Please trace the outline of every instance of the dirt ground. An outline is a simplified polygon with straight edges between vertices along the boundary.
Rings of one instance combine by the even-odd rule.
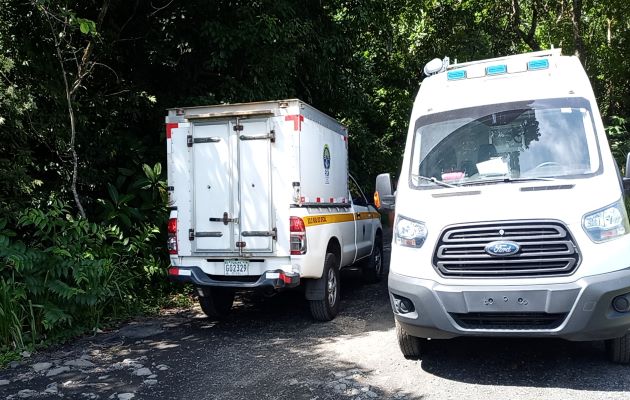
[[[382,399],[630,399],[630,376],[628,367],[612,364],[606,360],[602,343],[574,343],[557,340],[456,339],[447,341],[432,341],[423,360],[407,360],[401,355],[396,342],[393,317],[388,300],[386,280],[374,285],[362,284],[358,272],[349,271],[342,275],[343,294],[340,314],[333,322],[323,323],[314,322],[308,313],[308,305],[299,292],[284,293],[270,298],[252,295],[240,296],[231,316],[224,321],[214,322],[207,319],[198,308],[191,310],[167,311],[157,318],[136,320],[116,331],[85,338],[54,350],[35,354],[0,371],[0,399],[38,398],[103,399]]]

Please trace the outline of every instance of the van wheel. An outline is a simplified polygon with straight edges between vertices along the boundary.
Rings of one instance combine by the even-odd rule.
[[[395,323],[396,327],[396,333],[398,342],[400,349],[406,359],[416,359],[420,358],[422,354],[423,348],[426,344],[427,340],[423,339],[413,336],[409,335],[400,324],[396,321]]]
[[[233,289],[215,287],[217,288],[209,288],[205,290],[207,295],[203,297],[199,297],[199,303],[203,312],[210,318],[222,318],[228,315],[233,304],[235,294]]]
[[[605,341],[608,358],[613,362],[622,364],[626,364],[630,363],[630,334],[627,334],[622,337],[608,340]]]
[[[372,253],[363,267],[362,271],[364,281],[371,283],[376,283],[380,281],[382,277],[383,271],[383,252],[382,239],[377,235],[373,246]]]
[[[325,258],[324,269],[321,279],[325,280],[324,285],[324,295],[322,300],[309,300],[309,302],[311,313],[314,319],[318,321],[329,321],[335,318],[338,313],[340,298],[340,286],[339,271],[337,265],[337,260],[335,255],[331,253],[327,253]]]

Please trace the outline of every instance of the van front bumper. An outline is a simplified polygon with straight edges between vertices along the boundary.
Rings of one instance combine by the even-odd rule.
[[[173,280],[192,284],[198,287],[227,287],[237,289],[247,289],[268,288],[277,289],[292,288],[300,285],[300,277],[298,273],[294,272],[289,272],[279,269],[268,271],[259,276],[211,276],[205,273],[198,267],[185,267],[170,267],[168,270],[168,277]]]
[[[393,273],[389,274],[389,295],[396,319],[409,335],[425,338],[443,339],[461,336],[544,337],[556,337],[576,341],[604,340],[624,336],[630,329],[630,312],[616,312],[612,306],[612,299],[630,292],[630,268],[610,273],[582,278],[572,283],[546,285],[492,286],[449,286],[430,280],[414,278]],[[403,298],[413,302],[413,310],[403,314],[398,306]]]

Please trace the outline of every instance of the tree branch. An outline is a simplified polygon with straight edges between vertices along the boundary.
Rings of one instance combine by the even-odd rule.
[[[538,21],[538,9],[539,3],[537,0],[532,2],[532,19],[529,30],[526,34],[521,28],[521,10],[519,0],[512,0],[512,22],[513,28],[518,37],[533,50],[537,51],[541,49],[540,45],[535,38],[535,33]]]

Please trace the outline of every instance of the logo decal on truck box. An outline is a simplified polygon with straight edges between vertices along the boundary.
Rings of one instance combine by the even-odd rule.
[[[329,147],[326,143],[323,149],[323,162],[324,170],[325,184],[329,184],[330,170],[331,159],[331,155]]]

